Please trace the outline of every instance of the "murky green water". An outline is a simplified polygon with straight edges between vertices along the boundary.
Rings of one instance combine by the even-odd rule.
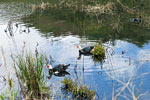
[[[82,84],[86,85],[91,89],[95,89],[100,100],[105,97],[109,100],[112,98],[112,92],[114,88],[115,94],[123,85],[116,80],[121,80],[127,82],[133,74],[132,85],[136,87],[134,91],[136,95],[141,93],[148,92],[148,94],[142,97],[142,100],[148,100],[149,96],[150,88],[150,79],[149,74],[144,74],[150,72],[150,42],[149,44],[150,36],[150,30],[139,25],[141,23],[135,23],[130,21],[130,17],[131,18],[135,16],[128,16],[122,17],[121,21],[123,29],[121,32],[115,32],[110,29],[111,25],[107,27],[110,23],[108,22],[116,20],[113,18],[106,18],[110,20],[103,26],[99,25],[95,20],[92,21],[87,18],[81,14],[75,15],[66,11],[62,11],[51,9],[44,11],[34,12],[32,13],[30,6],[32,3],[28,2],[24,3],[20,2],[14,2],[10,3],[4,2],[0,2],[0,46],[4,48],[6,57],[8,59],[7,63],[11,76],[14,77],[14,72],[11,66],[11,59],[10,57],[11,53],[16,54],[20,53],[25,41],[26,43],[26,50],[34,52],[37,43],[39,43],[38,49],[45,53],[47,56],[50,55],[54,61],[52,64],[53,66],[62,63],[71,65],[67,70],[71,75],[65,76],[70,77],[75,80],[81,80]],[[79,54],[78,53],[77,45],[85,46],[90,45],[94,45],[98,40],[103,40],[105,47],[107,48],[109,47],[106,57],[105,61],[103,63],[94,61],[91,56],[82,56],[80,60],[77,59]],[[52,84],[56,93],[61,94],[61,91],[58,90],[61,85],[60,81],[65,77],[61,77],[52,76],[51,80],[47,80],[49,84]],[[11,36],[4,31],[7,27],[11,20],[13,28],[13,36]],[[4,83],[0,82],[0,93],[8,88],[3,88]],[[0,75],[4,75],[4,68],[0,66]],[[130,94],[130,91],[126,90],[124,91],[128,94]],[[47,74],[47,69],[45,69],[45,74]],[[0,81],[2,81],[3,77],[0,77]],[[124,97],[118,97],[122,100]],[[16,24],[19,24],[17,29]],[[125,14],[120,14],[123,16]],[[2,63],[1,59],[0,63]]]

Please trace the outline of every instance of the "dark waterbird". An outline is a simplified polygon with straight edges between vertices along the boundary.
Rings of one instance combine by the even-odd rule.
[[[91,53],[94,48],[94,46],[87,46],[83,48],[81,46],[77,46],[78,50],[79,48],[79,53],[82,54],[91,54]]]
[[[130,18],[130,21],[133,22],[138,22],[138,23],[142,22],[142,17],[140,16],[136,18]]]
[[[82,47],[78,45],[77,47],[79,50],[79,55],[78,59],[82,58],[81,57],[81,55],[91,55],[92,50],[93,52],[94,46],[87,46],[83,48]]]
[[[49,73],[50,75],[53,74],[56,76],[64,76],[68,74],[69,75],[71,74],[66,71],[66,69],[69,68],[67,67],[71,65],[69,64],[66,65],[62,64],[58,64],[60,65],[56,65],[55,67],[50,66],[52,65],[48,65],[45,67],[49,68]]]

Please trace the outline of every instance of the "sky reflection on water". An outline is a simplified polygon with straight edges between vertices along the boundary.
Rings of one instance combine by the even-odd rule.
[[[51,65],[56,65],[60,63],[64,63],[66,64],[70,63],[71,65],[67,70],[71,75],[66,77],[72,77],[70,78],[81,80],[83,84],[85,84],[92,89],[96,89],[97,92],[100,97],[105,97],[109,99],[111,98],[110,94],[111,95],[113,87],[117,87],[115,88],[117,89],[122,86],[113,79],[114,78],[119,80],[123,80],[127,81],[130,76],[134,73],[138,67],[142,67],[136,72],[135,77],[147,72],[150,72],[150,53],[149,55],[150,50],[149,43],[143,45],[143,47],[138,47],[137,45],[121,40],[109,41],[103,44],[109,46],[114,50],[114,54],[112,55],[107,54],[104,64],[100,63],[94,62],[91,56],[84,56],[79,60],[77,59],[79,54],[78,53],[78,49],[75,47],[78,45],[84,46],[89,45],[93,45],[97,40],[89,40],[88,38],[82,37],[82,38],[78,35],[72,35],[69,31],[65,36],[63,35],[56,37],[54,37],[52,33],[50,33],[50,37],[44,37],[40,31],[34,27],[27,27],[23,22],[19,21],[19,28],[24,29],[29,28],[31,33],[27,34],[23,32],[22,31],[21,35],[19,30],[15,33],[14,37],[9,38],[4,31],[7,27],[8,21],[12,18],[5,17],[1,12],[0,19],[0,42],[0,47],[4,47],[5,55],[8,60],[7,59],[8,68],[11,74],[15,74],[14,73],[11,66],[9,66],[12,62],[10,57],[11,53],[16,54],[20,53],[23,46],[24,42],[26,43],[26,50],[34,52],[36,46],[38,42],[39,44],[38,49],[43,52],[48,56],[50,54],[54,61],[55,62]],[[146,75],[134,80],[133,84],[137,86],[135,88],[141,89],[142,92],[149,91],[150,93],[150,79],[148,75]],[[51,80],[47,81],[54,84],[53,82],[56,82],[60,87],[60,83],[57,82],[63,80],[63,78],[59,78],[59,77],[53,76]],[[0,67],[0,75],[5,75],[3,67]],[[4,11],[0,8],[0,12]],[[0,65],[2,63],[1,59],[0,61]],[[9,16],[11,15],[7,14],[5,15]],[[1,21],[5,18],[5,21]],[[142,81],[142,86],[140,86],[140,85]],[[0,85],[0,89],[1,87],[3,85]],[[76,68],[75,70],[75,66],[77,66]],[[45,68],[46,74],[47,72]],[[124,52],[124,54],[121,53]]]

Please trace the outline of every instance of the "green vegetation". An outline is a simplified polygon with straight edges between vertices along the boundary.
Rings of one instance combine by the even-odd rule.
[[[92,51],[92,56],[97,59],[101,61],[102,60],[105,58],[105,50],[103,46],[102,47],[102,43],[98,44],[95,44],[94,49]]]
[[[6,90],[5,93],[1,93],[0,96],[0,98],[1,100],[5,100],[9,98],[7,95],[8,94]]]
[[[73,98],[77,99],[78,100],[93,100],[97,99],[95,98],[96,92],[92,90],[89,90],[87,86],[82,86],[81,84],[77,84],[76,80],[75,83],[70,77],[69,79],[65,78],[64,79],[62,82],[63,84],[62,90],[68,93],[68,92],[71,93],[72,93]]]
[[[16,71],[16,74],[20,84],[21,90],[24,96],[25,97],[29,99],[34,98],[42,98],[49,97],[49,91],[48,87],[45,86],[45,82],[46,83],[44,79],[43,67],[45,66],[46,62],[46,57],[41,54],[36,55],[35,57],[31,54],[30,53],[28,54],[24,57],[23,56],[19,56],[17,62],[16,60],[15,65],[14,67]]]
[[[71,30],[71,33],[79,34],[80,36],[85,35],[90,39],[97,39],[102,38],[105,42],[111,40],[119,39],[123,39],[141,46],[150,40],[150,35],[148,30],[146,30],[150,28],[150,15],[149,11],[150,7],[150,2],[147,0],[143,0],[141,3],[141,0],[133,0],[129,1],[123,0],[68,0],[43,0],[41,3],[41,0],[33,0],[33,2],[38,4],[33,4],[28,6],[32,8],[33,13],[22,18],[25,23],[29,23],[29,25],[33,25],[37,30],[38,28],[40,32],[46,36],[52,35],[48,33],[51,32],[56,36],[62,35],[62,33],[66,33]],[[33,55],[29,53],[25,56],[18,56],[18,60],[14,60],[14,66],[19,83],[21,88],[21,92],[25,99],[42,99],[49,98],[49,90],[47,86],[46,88],[46,84],[45,77],[43,71],[43,67],[46,63],[46,57],[41,54]],[[84,99],[95,100],[95,91],[89,90],[87,86],[83,86],[75,81],[75,82],[70,79],[65,78],[63,82],[63,90],[67,91],[67,92],[71,93],[74,98],[82,100]],[[7,79],[10,87],[10,91],[0,94],[0,99],[4,100],[7,99],[15,100],[18,92],[14,92],[14,86],[12,80]],[[104,59],[106,54],[105,49],[101,44],[96,44],[92,53],[93,57],[97,59]],[[141,17],[142,21],[134,21],[134,19],[138,19]],[[120,94],[119,92],[115,97],[117,99]],[[15,1],[13,0],[5,0],[5,2]],[[19,0],[14,0],[17,1],[21,2]],[[24,2],[27,0],[22,0]]]
[[[104,43],[110,40],[119,39],[134,43],[135,44],[139,46],[141,46],[145,43],[147,43],[150,38],[149,32],[148,30],[150,27],[149,21],[150,19],[149,8],[150,10],[150,1],[145,0],[141,2],[136,0],[132,0],[129,2],[124,1],[126,0],[106,0],[108,1],[101,0],[103,1],[95,0],[82,0],[82,2],[79,0],[64,0],[50,1],[49,0],[41,2],[41,4],[33,4],[31,7],[34,12],[30,15],[23,18],[24,22],[37,28],[45,36],[48,37],[51,31],[54,36],[58,36],[62,34],[66,34],[69,30],[72,34],[77,34],[81,36],[85,33],[88,38],[91,39],[97,39],[102,38]],[[141,22],[134,21],[134,19],[139,19],[140,16],[141,18]]]
[[[9,82],[10,87],[10,91],[8,92],[7,90],[3,93],[0,94],[0,98],[1,100],[5,100],[9,99],[12,100],[16,100],[18,93],[19,92],[16,92],[15,88],[14,90],[14,84],[12,79],[10,79]],[[10,93],[10,94],[9,95],[9,93]]]
[[[18,92],[16,92],[15,88],[14,90],[14,85],[15,87],[13,80],[11,78],[9,81],[10,89],[11,87],[10,95],[11,93],[10,100],[16,100],[16,98],[18,94]]]

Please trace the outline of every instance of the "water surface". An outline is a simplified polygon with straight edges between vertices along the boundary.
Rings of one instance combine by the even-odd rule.
[[[81,24],[70,19],[67,20],[57,13],[54,13],[51,11],[32,13],[31,8],[25,3],[14,3],[7,3],[3,2],[5,3],[0,3],[0,42],[0,46],[4,48],[6,58],[8,59],[7,62],[8,69],[11,75],[11,77],[15,77],[13,68],[11,66],[12,62],[10,56],[12,54],[16,55],[21,52],[24,43],[26,43],[26,50],[34,52],[38,42],[39,46],[38,47],[39,51],[44,52],[47,56],[51,56],[54,62],[51,64],[54,66],[61,63],[66,64],[71,64],[67,71],[72,74],[65,77],[70,77],[74,80],[82,81],[80,83],[87,85],[91,89],[95,89],[99,98],[99,100],[103,98],[111,99],[113,90],[114,88],[115,94],[122,86],[117,80],[125,81],[126,83],[133,75],[132,85],[136,86],[135,87],[135,94],[150,92],[150,79],[149,74],[143,75],[145,73],[150,73],[150,46],[149,48],[150,42],[149,30],[141,29],[138,27],[133,27],[133,30],[129,28],[124,30],[125,31],[119,34],[117,32],[116,35],[112,34],[108,35],[107,32],[103,34],[100,33],[98,34],[93,33],[87,28],[93,25]],[[85,46],[90,45],[94,45],[99,39],[103,40],[103,44],[108,50],[104,62],[100,62],[94,61],[91,56],[82,56],[81,59],[77,59],[79,55],[76,46],[78,45]],[[61,87],[60,81],[64,79],[64,77],[60,77],[52,76],[51,80],[47,80],[48,84],[53,84],[53,89],[61,95],[61,91],[59,91],[59,87]],[[7,27],[11,20],[12,23],[14,36],[11,36],[4,31]],[[0,66],[0,75],[4,75],[4,68]],[[4,91],[3,87],[3,83],[0,83],[0,93]],[[130,94],[128,90],[125,90],[126,94]],[[149,94],[142,98],[142,99],[149,97]],[[45,69],[45,75],[49,72]],[[16,24],[19,24],[17,29]],[[133,23],[128,22],[129,25]],[[0,63],[2,63],[1,59]],[[121,99],[123,98],[119,97]]]

